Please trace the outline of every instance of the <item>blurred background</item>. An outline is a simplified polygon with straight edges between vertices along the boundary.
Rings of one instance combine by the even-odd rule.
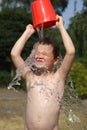
[[[58,14],[63,16],[65,21],[65,27],[71,36],[71,37],[73,40],[76,50],[76,54],[74,63],[72,68],[71,75],[74,86],[76,90],[81,98],[87,98],[87,0],[51,0],[53,6],[55,10]],[[7,87],[7,86],[14,76],[15,74],[15,69],[13,64],[11,60],[10,53],[11,49],[15,43],[18,38],[20,37],[24,30],[27,24],[31,23],[32,25],[31,6],[31,2],[33,2],[33,0],[0,0],[0,87]],[[62,41],[60,35],[56,29],[55,27],[52,28],[44,30],[44,35],[49,36],[50,36],[53,38],[57,39],[61,47],[61,51],[63,56],[65,52],[65,51],[62,45]],[[33,37],[32,36],[26,45],[26,46],[22,54],[22,55],[26,60],[26,57],[30,54],[33,44],[38,40],[38,36],[36,32]],[[23,87],[22,85],[21,89]]]
[[[33,0],[0,0],[0,130],[22,130],[24,126],[24,115],[26,100],[26,90],[24,81],[21,81],[21,86],[17,88],[21,90],[17,92],[13,91],[8,91],[7,88],[8,85],[12,80],[15,76],[16,72],[16,70],[12,62],[10,55],[11,50],[16,41],[22,34],[26,27],[26,25],[30,23],[33,24],[32,20],[31,9],[31,2],[33,2]],[[65,21],[65,27],[69,33],[74,43],[76,49],[76,53],[74,63],[71,70],[70,75],[71,80],[73,83],[74,88],[79,97],[85,105],[87,109],[87,0],[51,0],[51,1],[56,13],[63,16]],[[60,34],[56,28],[55,27],[55,26],[44,30],[44,36],[47,36],[57,40],[61,49],[62,56],[64,56],[65,52]],[[26,59],[29,55],[35,42],[37,42],[39,37],[37,33],[36,33],[28,40],[26,45],[22,53],[23,58]],[[79,125],[75,128],[74,126],[74,130],[80,130],[81,125],[86,126],[86,127],[81,129],[82,130],[87,130],[87,120],[87,113],[84,114],[85,118],[78,112],[76,113],[83,118],[83,120],[82,124],[78,124]],[[61,124],[65,124],[64,120],[65,118],[63,113],[62,118],[60,122],[60,130],[70,130],[70,129],[64,127],[66,126]],[[81,109],[81,105],[77,108]],[[76,109],[76,105],[75,104],[74,109],[75,110]],[[72,102],[71,105],[73,104]]]

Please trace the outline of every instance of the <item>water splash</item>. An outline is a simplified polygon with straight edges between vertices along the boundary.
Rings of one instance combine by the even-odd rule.
[[[18,91],[14,86],[20,86],[21,85],[19,81],[21,80],[21,76],[17,75],[13,78],[13,79],[11,83],[9,83],[8,87],[7,87],[9,91],[11,89],[15,91],[15,92],[19,92]]]
[[[84,105],[78,95],[75,90],[74,85],[72,81],[70,75],[66,81],[66,83],[64,95],[62,107],[62,110],[66,117],[66,122],[65,120],[66,124],[66,127],[70,129],[68,130],[77,130],[79,126],[79,130],[87,130],[86,122],[87,118],[85,115],[87,114],[87,111]]]
[[[35,60],[35,54],[39,43],[37,43],[39,42],[35,43],[32,50],[30,55],[28,55],[30,56],[26,58],[28,59],[26,59],[24,64],[19,67],[16,71],[16,75],[13,79],[11,83],[9,83],[8,88],[9,89],[14,89],[12,90],[17,91],[15,88],[16,85],[20,85],[20,82],[22,74],[25,68],[27,68],[29,72],[30,71],[32,70],[35,74],[39,74],[40,73],[36,66],[37,66],[37,64]],[[44,35],[43,25],[44,26],[42,23],[40,26],[36,28],[39,38],[39,39],[43,39]],[[43,67],[44,68],[43,72],[46,73],[48,70],[48,66],[47,68],[45,61],[44,63],[39,65],[39,67]]]
[[[9,82],[8,89],[14,89],[12,90],[17,91],[15,88],[15,86],[19,85],[17,86],[22,85],[20,83],[21,77],[23,74],[24,69],[28,70],[26,71],[31,71],[31,70],[36,74],[38,75],[40,72],[40,70],[36,67],[38,66],[39,68],[43,68],[43,75],[48,72],[48,68],[45,62],[45,61],[42,63],[38,65],[36,61],[35,58],[36,51],[39,43],[37,42],[33,47],[33,48],[30,55],[29,54],[29,58],[28,56],[27,58],[24,63],[24,64],[19,67],[16,71],[16,75],[11,82],[10,84]]]
[[[70,75],[66,81],[65,90],[63,101],[61,105],[62,105],[62,110],[64,113],[66,117],[66,127],[70,129],[68,130],[77,130],[79,129],[74,127],[76,126],[73,126],[78,124],[80,125],[80,129],[78,130],[87,130],[87,126],[82,126],[82,122],[86,122],[84,121],[87,120],[84,116],[87,111],[86,112],[84,106],[79,98],[77,93],[75,92],[74,85],[72,81]],[[38,44],[37,42],[34,46],[32,51],[29,57],[26,59],[24,64],[16,70],[16,75],[15,77],[10,84],[9,83],[8,89],[12,89],[17,92],[17,91],[14,86],[17,85],[18,85],[19,87],[21,78],[23,71],[23,69],[28,68],[29,71],[33,70],[32,71],[36,74],[40,73],[39,72],[36,66],[36,62],[34,57],[38,46]],[[38,36],[39,34],[39,39],[43,39],[44,35],[43,29],[43,25],[42,24],[40,28],[37,28]],[[60,61],[53,69],[54,72],[59,68],[62,62],[62,58],[60,54]],[[48,69],[45,63],[40,66],[43,67],[44,67],[44,71],[46,74]],[[47,95],[49,96],[48,94],[49,88],[47,91]],[[44,92],[44,90],[41,90],[41,92]],[[79,110],[79,114],[78,116],[78,112]]]
[[[68,116],[69,121],[73,123],[74,122],[80,123],[82,121],[78,118],[80,117],[78,117],[74,114],[72,109],[70,109],[69,112],[69,118]]]

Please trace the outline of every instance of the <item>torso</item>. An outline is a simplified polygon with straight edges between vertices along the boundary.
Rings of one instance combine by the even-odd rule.
[[[63,98],[64,86],[64,81],[63,81],[54,73],[47,75],[36,76],[38,75],[32,74],[33,75],[29,78],[29,82],[27,82],[27,110],[26,114],[27,126],[28,130],[56,130],[58,123],[59,112],[61,104],[62,96]]]

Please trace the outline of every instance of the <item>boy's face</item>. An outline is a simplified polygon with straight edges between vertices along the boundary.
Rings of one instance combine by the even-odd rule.
[[[35,56],[36,67],[39,68],[44,68],[44,67],[48,69],[50,71],[52,71],[53,66],[57,63],[58,59],[56,59],[58,58],[54,59],[53,51],[53,47],[51,45],[47,45],[39,44],[36,51]]]

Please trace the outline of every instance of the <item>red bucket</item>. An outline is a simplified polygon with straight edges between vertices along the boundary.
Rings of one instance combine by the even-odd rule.
[[[43,28],[48,28],[54,25],[55,25],[56,19],[56,14],[52,5],[50,1],[51,0],[34,0],[36,1],[32,2],[31,7],[32,12],[32,16],[34,28],[41,27],[42,24],[43,26]]]

